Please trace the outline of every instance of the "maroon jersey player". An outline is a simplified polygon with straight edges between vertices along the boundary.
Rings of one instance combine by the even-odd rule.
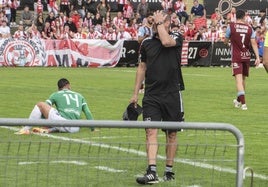
[[[259,65],[260,61],[259,57],[258,50],[255,38],[255,34],[251,26],[246,23],[245,18],[245,12],[242,10],[238,10],[236,13],[237,22],[231,23],[227,29],[225,42],[226,44],[230,41],[232,53],[232,61],[231,63],[233,72],[233,76],[235,77],[237,93],[237,98],[233,100],[234,106],[243,110],[247,110],[245,99],[245,78],[249,76],[249,70],[251,54],[250,53],[250,47],[251,45],[256,57],[255,65]]]

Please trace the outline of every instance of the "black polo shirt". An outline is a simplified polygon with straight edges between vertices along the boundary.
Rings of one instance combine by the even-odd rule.
[[[176,41],[176,46],[172,47],[164,47],[158,37],[155,36],[150,38],[145,39],[142,43],[140,49],[140,61],[146,63],[146,67],[147,67],[145,75],[145,94],[156,94],[176,92],[180,90],[184,90],[184,84],[182,76],[181,67],[181,52],[183,41],[183,39],[181,35],[177,33],[175,34],[171,33],[171,35]]]

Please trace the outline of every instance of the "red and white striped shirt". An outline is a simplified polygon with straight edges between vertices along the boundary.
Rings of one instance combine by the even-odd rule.
[[[70,1],[68,0],[61,0],[60,3],[62,5],[70,5]]]
[[[36,8],[37,14],[43,13],[43,4],[40,2],[42,1],[38,2],[37,1]]]
[[[13,34],[13,38],[18,39],[27,39],[28,37],[25,31],[19,30],[15,31],[15,33]]]
[[[67,21],[67,17],[65,16],[60,16],[59,19],[60,25],[63,26]]]
[[[174,10],[176,13],[185,11],[186,10],[186,6],[185,3],[179,0],[175,2],[174,5]]]
[[[20,4],[19,1],[15,0],[11,3],[11,8],[13,9],[17,9],[18,8]]]
[[[113,20],[113,24],[117,27],[119,28],[121,24],[122,26],[123,23],[123,17],[118,18],[120,17],[114,17]]]
[[[125,3],[123,10],[124,10],[123,14],[125,18],[129,18],[133,17],[134,12],[133,7],[132,5],[126,4]]]
[[[210,32],[205,33],[207,40],[210,41],[215,42],[220,40],[220,35],[218,31],[213,31],[215,32],[211,31],[208,31]]]
[[[117,0],[118,4],[125,4],[125,0],[118,0],[118,2]]]
[[[56,0],[48,0],[48,3],[50,7],[54,7],[55,5]]]
[[[96,31],[92,32],[89,32],[88,34],[88,38],[91,39],[101,39],[102,38],[102,34],[100,32]]]
[[[78,32],[74,34],[74,39],[87,39],[88,35],[88,34],[84,32],[78,33]]]
[[[116,40],[116,35],[113,31],[113,33],[109,33],[109,32],[105,34],[103,39],[110,40]]]
[[[32,28],[31,32],[28,37],[31,38],[41,38],[41,33],[37,30],[33,30]]]
[[[170,0],[163,0],[161,4],[161,6],[162,6],[164,11],[170,11],[168,10],[172,9],[172,1]]]

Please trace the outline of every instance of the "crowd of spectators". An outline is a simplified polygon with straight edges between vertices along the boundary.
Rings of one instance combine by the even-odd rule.
[[[29,7],[26,5],[16,20],[16,10],[20,5],[19,0],[3,0],[0,4],[1,11],[0,12],[0,38],[6,38],[10,37],[19,38],[29,38],[37,36],[46,39],[94,39],[117,40],[121,39],[126,40],[139,40],[139,33],[143,33],[145,26],[152,30],[152,24],[148,24],[147,19],[148,15],[152,13],[146,0],[142,0],[135,8],[130,0],[117,0],[118,10],[114,16],[111,16],[111,8],[107,0],[102,0],[98,3],[93,0],[47,0],[47,11],[45,12],[41,0],[36,1],[34,11],[29,10]],[[236,22],[236,9],[234,8],[226,15],[221,15],[217,7],[214,13],[208,18],[205,7],[196,0],[194,0],[192,5],[188,5],[182,0],[163,0],[161,4],[163,10],[170,13],[172,20],[172,29],[178,31],[184,36],[185,40],[212,41],[223,41],[225,37],[225,32],[229,22]],[[265,11],[260,11],[260,15],[252,18],[249,14],[246,21],[253,27],[256,32],[256,39],[259,45],[263,45],[267,21]],[[11,35],[10,27],[14,27],[15,32]],[[186,8],[190,8],[188,12]]]

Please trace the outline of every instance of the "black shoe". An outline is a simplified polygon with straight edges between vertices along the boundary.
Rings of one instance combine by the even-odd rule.
[[[163,180],[166,181],[170,181],[175,180],[174,174],[175,175],[173,172],[165,172],[164,175]]]
[[[146,173],[143,177],[138,177],[136,180],[137,183],[146,185],[147,184],[152,184],[157,183],[159,182],[156,172],[152,171],[151,171],[148,169]]]

